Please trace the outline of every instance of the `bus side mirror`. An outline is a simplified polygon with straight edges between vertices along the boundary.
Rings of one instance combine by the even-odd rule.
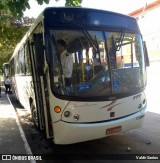
[[[147,67],[151,66],[150,65],[148,54],[146,43],[147,42],[143,41],[144,55],[146,68]]]

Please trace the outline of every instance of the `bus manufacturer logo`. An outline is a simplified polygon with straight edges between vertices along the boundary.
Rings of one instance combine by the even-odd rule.
[[[106,108],[108,110],[106,111],[111,111],[114,107],[122,103],[119,103],[115,104],[116,102],[116,100],[113,100],[112,102],[98,109],[102,109]]]

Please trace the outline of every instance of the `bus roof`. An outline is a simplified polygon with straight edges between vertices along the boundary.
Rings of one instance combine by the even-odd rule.
[[[66,7],[57,8],[49,7],[44,10],[43,13],[46,25],[46,28],[50,28],[54,26],[55,24],[57,25],[59,24],[60,26],[68,24],[69,25],[75,25],[79,26],[80,25],[89,26],[100,27],[98,26],[105,27],[109,27],[113,28],[115,27],[119,28],[123,28],[137,32],[140,32],[137,23],[136,19],[132,17],[118,13],[113,12],[109,11],[95,9],[87,8],[78,8],[70,7],[66,8]]]

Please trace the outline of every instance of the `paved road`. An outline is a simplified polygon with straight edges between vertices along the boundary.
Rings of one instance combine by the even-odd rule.
[[[14,156],[10,154],[20,154],[18,155],[27,154],[32,154],[32,153],[28,144],[21,126],[16,114],[15,110],[11,104],[7,95],[3,92],[2,91],[2,95],[0,98],[0,149],[1,159],[5,159],[4,160],[8,159],[8,160],[13,159]],[[29,161],[24,161],[24,163],[27,162],[31,162]],[[12,162],[11,160],[10,162]],[[15,160],[14,162],[16,162]]]

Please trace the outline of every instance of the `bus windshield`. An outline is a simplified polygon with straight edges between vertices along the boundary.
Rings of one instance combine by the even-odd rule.
[[[141,35],[122,30],[109,31],[97,30],[90,30],[86,29],[78,30],[73,30],[68,29],[64,30],[59,29],[49,30],[49,45],[50,53],[52,60],[50,75],[52,90],[55,94],[78,97],[80,98],[83,97],[103,97],[128,93],[132,94],[139,91],[146,85],[145,67],[144,60],[143,47],[142,42]],[[57,40],[61,40],[60,39],[65,41],[67,45],[67,51],[69,55],[73,57],[73,65],[71,81],[71,86],[65,86],[64,78],[64,74],[60,57],[57,46]]]

